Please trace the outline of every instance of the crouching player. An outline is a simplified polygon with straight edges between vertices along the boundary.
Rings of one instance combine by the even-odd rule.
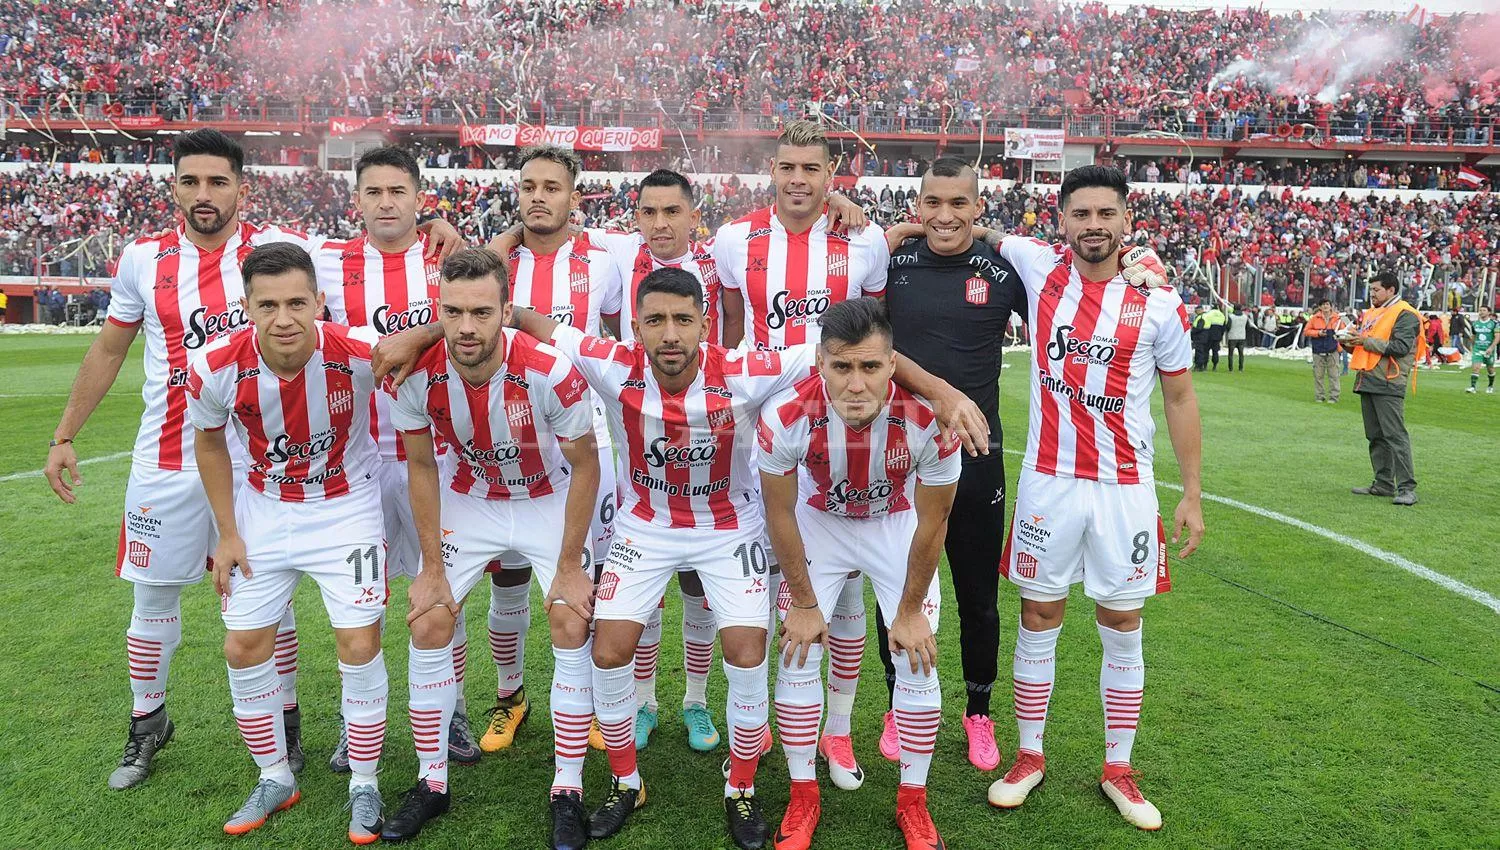
[[[822,333],[817,355],[818,373],[771,400],[762,411],[759,433],[761,478],[768,528],[784,576],[779,596],[783,630],[775,696],[777,718],[792,784],[789,806],[776,837],[777,850],[807,850],[821,814],[815,760],[823,694],[819,668],[831,613],[850,572],[861,572],[871,581],[889,630],[896,675],[893,708],[902,751],[896,818],[908,848],[926,850],[943,847],[926,805],[926,782],[941,713],[935,642],[939,597],[936,570],[960,473],[958,442],[945,442],[932,407],[893,382],[895,363],[891,326],[880,303],[869,296],[832,305],[821,318]]]

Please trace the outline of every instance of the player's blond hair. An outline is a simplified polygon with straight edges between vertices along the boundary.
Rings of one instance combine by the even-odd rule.
[[[777,145],[778,149],[782,146],[801,147],[818,147],[822,149],[826,158],[831,159],[831,147],[826,133],[822,125],[816,122],[808,120],[796,120],[786,124],[778,138]]]

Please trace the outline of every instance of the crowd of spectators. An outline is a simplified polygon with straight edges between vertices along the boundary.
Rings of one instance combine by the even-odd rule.
[[[444,123],[521,115],[591,123],[639,123],[655,115],[712,123],[731,110],[767,123],[813,111],[872,130],[935,131],[1028,109],[1041,125],[1069,110],[1083,115],[1107,109],[1134,128],[1225,138],[1305,130],[1331,138],[1387,138],[1484,143],[1499,83],[1471,70],[1463,49],[1483,16],[1430,17],[1369,12],[1275,15],[1263,10],[1108,8],[1101,4],[951,4],[930,0],[717,2],[704,0],[531,0],[462,3],[449,0],[233,0],[224,4],[122,0],[2,0],[0,9],[0,88],[31,115],[44,104],[55,115],[197,117],[209,121],[252,114],[295,117],[301,104],[316,105],[310,120],[345,114],[408,116],[437,109]]]
[[[1256,306],[1298,305],[1326,294],[1347,304],[1352,284],[1376,267],[1395,267],[1408,274],[1414,286],[1438,286],[1448,281],[1472,286],[1476,275],[1500,265],[1500,198],[1488,193],[1458,195],[1437,201],[1405,200],[1352,191],[1322,202],[1290,189],[1215,187],[1176,193],[1136,192],[1131,199],[1135,242],[1149,244],[1186,279],[1198,279],[1203,298],[1213,274],[1254,281],[1267,300]],[[169,182],[138,171],[89,176],[33,166],[21,172],[0,175],[0,274],[33,274],[40,259],[45,274],[95,276],[107,274],[125,240],[169,226],[174,219]],[[253,172],[244,218],[280,222],[321,236],[346,237],[358,231],[359,223],[345,176],[314,171],[285,176]],[[479,181],[438,171],[427,174],[422,215],[447,217],[470,241],[481,242],[515,224],[518,204],[514,183],[502,180]],[[1045,187],[986,192],[980,224],[1045,239],[1057,238],[1055,200]],[[704,239],[721,224],[774,200],[768,188],[757,189],[732,178],[699,184]],[[614,184],[584,177],[578,222],[588,227],[628,227],[638,189],[629,182]],[[885,225],[909,217],[915,208],[915,190],[864,189],[854,196]]]

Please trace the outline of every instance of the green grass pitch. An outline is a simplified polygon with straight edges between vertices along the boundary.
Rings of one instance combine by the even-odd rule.
[[[1500,613],[1344,544],[1227,505],[1205,504],[1208,536],[1197,556],[1172,564],[1175,590],[1146,606],[1148,689],[1135,755],[1144,790],[1163,810],[1166,829],[1153,836],[1131,830],[1097,792],[1103,725],[1097,691],[1099,649],[1088,606],[1076,599],[1063,632],[1048,737],[1048,780],[1021,810],[1000,813],[984,805],[989,781],[966,763],[958,717],[963,698],[951,587],[939,636],[946,711],[931,779],[933,815],[951,848],[1500,847]],[[231,842],[219,829],[253,784],[255,772],[232,723],[215,598],[205,585],[184,595],[185,637],[172,668],[169,708],[178,730],[146,786],[120,794],[106,791],[105,780],[119,756],[129,710],[121,647],[131,591],[111,575],[128,458],[85,465],[78,506],[63,506],[39,477],[16,477],[43,465],[49,436],[89,337],[2,336],[0,348],[0,642],[0,848],[346,847],[345,782],[323,766],[336,737],[337,675],[330,632],[313,585],[300,588],[301,696],[308,761],[301,804],[249,837]],[[1205,491],[1303,520],[1408,559],[1492,595],[1500,595],[1500,478],[1494,456],[1500,434],[1500,397],[1462,394],[1468,374],[1422,372],[1420,392],[1407,404],[1423,503],[1409,510],[1347,493],[1370,478],[1356,397],[1348,390],[1338,406],[1313,404],[1310,366],[1253,356],[1247,373],[1197,375],[1205,435]],[[533,715],[513,749],[452,773],[454,809],[424,832],[417,847],[545,847],[552,750],[545,703],[550,668],[545,623],[536,615],[527,648]],[[659,687],[664,720],[640,762],[651,800],[626,831],[600,848],[725,848],[718,754],[694,754],[675,719],[682,669],[676,594],[669,594]],[[869,651],[855,715],[855,743],[869,778],[860,792],[842,793],[824,781],[824,812],[816,847],[866,850],[901,846],[892,816],[897,772],[874,748],[885,699],[875,652]],[[129,450],[140,411],[140,348],[77,443],[83,459]],[[385,641],[393,696],[382,787],[389,808],[412,780],[415,763],[405,717],[406,636],[398,624]],[[470,715],[482,725],[496,676],[485,646],[485,600],[468,606]],[[1001,589],[1002,665],[994,708],[1004,755],[1015,752],[1008,663],[1019,604],[1007,584]],[[1025,447],[1025,355],[1012,353],[1002,383],[1007,447]],[[786,801],[786,772],[779,748],[765,760],[757,785],[773,827]],[[596,802],[608,778],[605,759],[592,754],[585,784]],[[1163,424],[1159,479],[1174,482],[1177,473]],[[713,672],[709,697],[722,713],[723,676]],[[1162,488],[1163,512],[1169,516],[1178,494]],[[404,585],[397,585],[392,604],[404,611]],[[1020,457],[1006,459],[1013,484]]]

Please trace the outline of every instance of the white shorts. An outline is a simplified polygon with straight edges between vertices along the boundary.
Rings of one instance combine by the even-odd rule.
[[[161,469],[135,462],[130,471],[117,554],[116,575],[129,581],[151,585],[184,585],[198,582],[205,576],[218,538],[216,525],[197,470],[174,471]],[[237,471],[236,482],[242,478]]]
[[[917,526],[916,512],[911,510],[880,518],[847,518],[820,511],[799,502],[796,509],[797,523],[808,562],[808,573],[824,622],[830,620],[845,582],[851,573],[862,573],[869,579],[888,628],[897,611],[905,588],[910,548]],[[937,631],[939,619],[940,587],[936,570],[926,592],[922,607],[933,633]],[[784,579],[779,583],[777,604],[783,620],[791,602],[790,590]]]
[[[377,468],[377,474],[387,546],[387,571],[389,575],[415,577],[420,570],[421,558],[420,546],[410,505],[407,464],[403,461],[382,459]]]
[[[317,582],[333,628],[360,628],[379,621],[389,597],[379,491],[372,486],[330,500],[304,503],[284,502],[244,487],[235,500],[236,517],[251,572],[247,579],[238,568],[231,573],[230,594],[221,614],[228,630],[254,630],[279,623],[300,578],[307,574]]]
[[[1127,610],[1139,608],[1145,598],[1171,589],[1164,535],[1154,483],[1116,484],[1046,475],[1023,468],[1000,570],[1019,588],[1023,599],[1045,602],[1065,600],[1073,583],[1083,582],[1085,595],[1108,609]]]
[[[527,499],[481,499],[445,489],[442,494],[441,517],[442,546],[449,585],[454,598],[461,603],[483,575],[490,562],[530,564],[537,584],[545,595],[556,577],[568,491],[564,489],[539,498]]]
[[[731,530],[666,529],[624,513],[617,519],[615,535],[596,592],[595,619],[628,620],[644,624],[660,604],[670,577],[678,571],[695,570],[701,580],[709,608],[714,612],[718,628],[741,626],[766,629],[770,608],[769,556],[762,542],[763,524],[757,514],[744,523],[749,511],[741,510],[742,529]]]
[[[600,479],[589,532],[588,547],[593,566],[600,567],[604,562],[614,530],[614,525],[618,504],[616,462],[608,428],[603,419],[603,407],[596,402],[594,426],[598,448]],[[496,561],[505,569],[523,569],[529,564],[517,552],[511,552]]]

